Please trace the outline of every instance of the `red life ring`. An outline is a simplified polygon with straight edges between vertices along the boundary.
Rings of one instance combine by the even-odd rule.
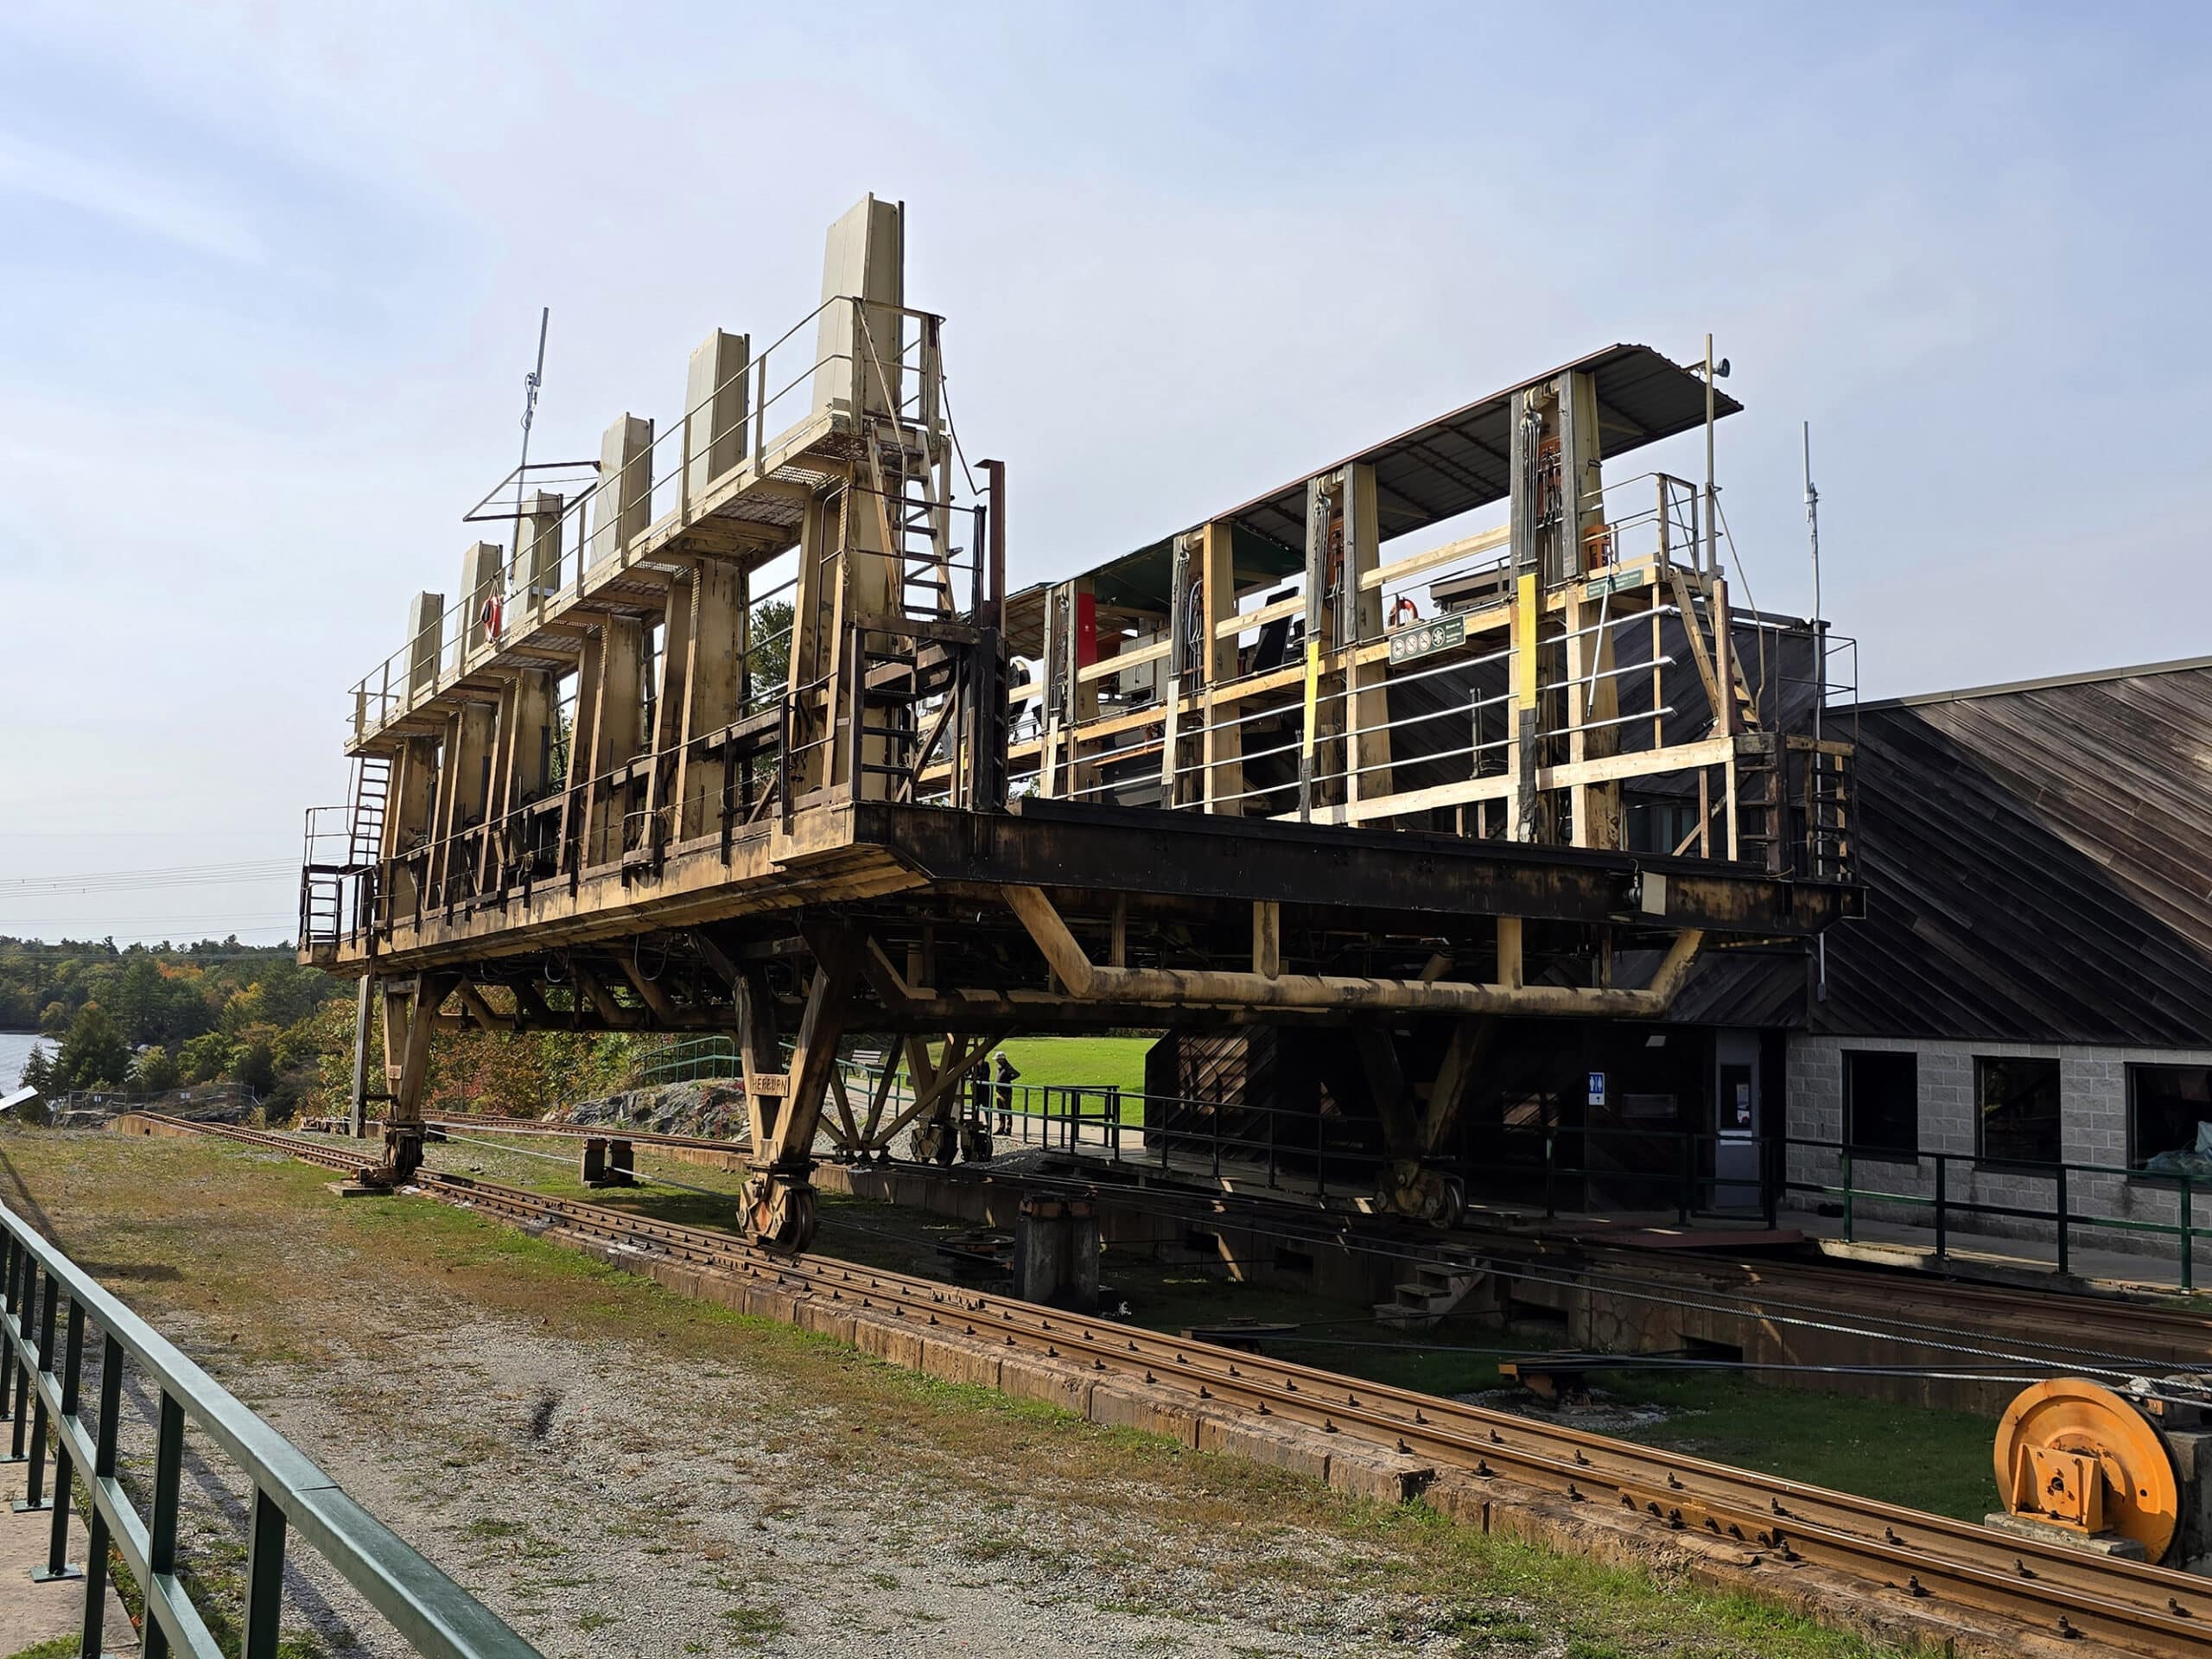
[[[1389,626],[1394,628],[1420,620],[1418,607],[1409,596],[1400,594],[1396,599],[1390,613]]]

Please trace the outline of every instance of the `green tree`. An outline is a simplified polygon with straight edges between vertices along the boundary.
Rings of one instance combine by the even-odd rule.
[[[237,1046],[228,1035],[219,1030],[207,1033],[184,1043],[179,1050],[179,1067],[184,1082],[196,1084],[211,1081],[232,1068]]]
[[[180,1070],[176,1058],[165,1047],[156,1044],[139,1053],[132,1067],[131,1081],[141,1092],[161,1093],[179,1087]]]
[[[53,1086],[54,1072],[53,1064],[41,1044],[34,1043],[22,1069],[21,1081],[23,1085],[45,1092]]]
[[[233,1077],[257,1096],[269,1095],[275,1088],[277,1077],[274,1049],[276,1033],[272,1027],[264,1024],[250,1027],[239,1033],[238,1049],[231,1068]]]
[[[772,598],[753,609],[749,625],[752,642],[746,657],[754,696],[782,690],[788,683],[791,632],[796,612],[791,601]]]
[[[121,1029],[114,1019],[97,1003],[87,1003],[73,1020],[61,1046],[55,1068],[55,1082],[63,1088],[81,1089],[120,1085],[129,1078],[131,1052]]]

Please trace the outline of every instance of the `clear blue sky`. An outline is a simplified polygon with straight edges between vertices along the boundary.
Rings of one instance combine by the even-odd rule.
[[[302,805],[340,797],[344,687],[399,642],[407,595],[455,584],[465,505],[512,464],[519,388],[541,303],[554,309],[540,453],[589,454],[614,413],[676,414],[686,352],[710,326],[775,334],[814,302],[822,227],[865,189],[909,203],[909,296],[946,315],[955,404],[969,448],[1007,458],[1017,579],[1073,570],[1471,397],[1615,339],[1690,356],[1712,329],[1750,412],[1721,429],[1729,514],[1761,605],[1806,606],[1797,423],[1813,421],[1833,622],[1861,639],[1870,693],[1932,689],[2205,651],[2209,10],[2199,6],[1012,7],[49,5],[20,0],[0,15],[0,932],[288,935],[291,882],[28,897],[10,879],[290,855]]]

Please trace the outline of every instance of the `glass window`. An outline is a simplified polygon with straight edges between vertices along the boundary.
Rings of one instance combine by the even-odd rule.
[[[2055,1058],[1975,1057],[1980,1157],[1987,1161],[2055,1165],[2061,1158],[2060,1066]]]
[[[2129,1162],[2137,1168],[2165,1154],[2194,1154],[2198,1150],[2200,1125],[2212,1126],[2212,1066],[2145,1065],[2129,1066]]]
[[[1846,1051],[1844,1054],[1844,1141],[1855,1150],[1910,1154],[1918,1151],[1917,1056],[1910,1052]]]

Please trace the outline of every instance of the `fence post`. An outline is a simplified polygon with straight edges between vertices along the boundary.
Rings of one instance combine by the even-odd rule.
[[[95,1457],[89,1480],[92,1484],[114,1476],[117,1469],[124,1351],[121,1342],[111,1333],[104,1333],[99,1414],[95,1427]],[[103,1624],[111,1539],[105,1518],[95,1503],[89,1516],[83,1624],[80,1631],[80,1654],[86,1659],[99,1659],[103,1650]]]
[[[2184,1173],[2180,1179],[2180,1259],[2181,1287],[2184,1293],[2193,1292],[2193,1252],[2194,1219],[2192,1188],[2190,1177]]]
[[[14,1503],[15,1512],[44,1512],[54,1504],[45,1488],[47,1441],[49,1429],[48,1413],[42,1390],[35,1394],[35,1402],[29,1452],[29,1460],[25,1497]],[[36,1367],[41,1375],[53,1370],[56,1305],[60,1284],[50,1271],[46,1276],[46,1288],[42,1302],[37,1294],[35,1282],[29,1311],[38,1317],[39,1327]],[[35,1380],[26,1376],[26,1382],[35,1388]]]
[[[2057,1234],[2057,1272],[2063,1275],[2068,1273],[2069,1264],[2068,1211],[2068,1166],[2061,1162],[2056,1167],[2056,1204]]]
[[[83,1577],[82,1569],[71,1567],[67,1559],[68,1527],[73,1493],[72,1482],[73,1460],[62,1425],[78,1415],[85,1319],[82,1307],[73,1296],[69,1297],[60,1379],[60,1421],[56,1424],[53,1517],[49,1533],[48,1559],[43,1567],[30,1574],[35,1583]]]
[[[1947,1256],[1947,1184],[1948,1156],[1938,1153],[1936,1156],[1935,1255],[1940,1261]]]

